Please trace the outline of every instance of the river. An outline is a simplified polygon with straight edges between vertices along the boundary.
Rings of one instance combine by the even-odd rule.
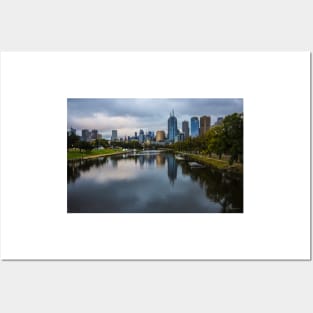
[[[243,179],[241,175],[230,175],[209,167],[197,168],[192,168],[186,160],[177,160],[172,153],[156,151],[141,151],[87,160],[68,161],[67,168],[68,173],[67,192],[67,201],[68,213],[243,213]]]

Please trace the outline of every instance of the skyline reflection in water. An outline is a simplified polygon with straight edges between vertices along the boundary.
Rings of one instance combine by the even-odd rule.
[[[191,169],[187,161],[177,161],[173,154],[153,151],[143,153],[119,155],[88,160],[68,161],[68,212],[73,213],[145,213],[202,213],[243,212],[243,186],[242,177],[230,178],[209,168]]]

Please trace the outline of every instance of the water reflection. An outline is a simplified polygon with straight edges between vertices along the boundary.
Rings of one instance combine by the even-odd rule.
[[[165,155],[162,153],[158,154],[156,156],[156,165],[159,167],[164,167],[165,165]]]
[[[191,168],[186,162],[182,162],[181,164],[183,175],[189,175],[192,181],[199,184],[199,185],[205,192],[208,198],[218,203],[222,206],[224,212],[243,212],[243,180],[241,176],[235,175],[231,175],[208,167],[206,168]]]
[[[170,183],[173,185],[177,177],[177,164],[176,160],[172,155],[168,154],[167,156],[167,160],[168,176]]]
[[[177,213],[188,212],[192,213],[199,212],[243,212],[243,182],[241,176],[233,176],[208,168],[195,169],[190,167],[187,161],[177,161],[173,155],[168,153],[142,153],[134,155],[123,155],[87,160],[68,161],[67,169],[68,173],[68,212],[166,212]]]
[[[104,164],[108,162],[108,158],[95,158],[97,159],[87,160],[78,160],[68,161],[67,166],[67,182],[70,183],[74,183],[81,175],[81,173],[88,172],[92,166],[93,167],[98,168]]]

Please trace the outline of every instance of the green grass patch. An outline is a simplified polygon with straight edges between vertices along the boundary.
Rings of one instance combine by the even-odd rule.
[[[229,165],[229,162],[225,160],[221,160],[216,158],[211,158],[207,156],[203,155],[194,154],[188,153],[182,153],[196,161],[203,164],[217,168],[217,169],[226,170],[233,171],[231,172],[243,173],[243,164],[239,163],[234,163],[231,165]]]
[[[190,154],[190,158],[191,157],[196,160],[204,164],[211,165],[218,168],[222,169],[226,169],[230,166],[229,165],[227,161],[211,158],[209,158],[206,156],[198,155],[194,154]]]
[[[94,156],[98,156],[110,154],[118,153],[122,152],[122,149],[108,149],[96,150],[92,150],[88,152],[80,152],[77,148],[77,150],[72,149],[67,151],[67,159],[70,160],[77,159]]]

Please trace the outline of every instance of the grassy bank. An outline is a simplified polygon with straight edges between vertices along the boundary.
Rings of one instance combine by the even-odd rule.
[[[243,164],[239,163],[234,163],[233,165],[229,165],[228,161],[216,159],[217,158],[211,158],[205,155],[203,155],[187,153],[176,152],[176,153],[184,155],[198,162],[221,170],[225,170],[239,173],[243,174]]]
[[[67,151],[67,159],[70,160],[79,159],[83,158],[84,159],[95,158],[97,157],[110,155],[119,154],[122,152],[122,149],[104,149],[100,150],[92,150],[88,152],[81,152],[78,150],[71,150]]]

